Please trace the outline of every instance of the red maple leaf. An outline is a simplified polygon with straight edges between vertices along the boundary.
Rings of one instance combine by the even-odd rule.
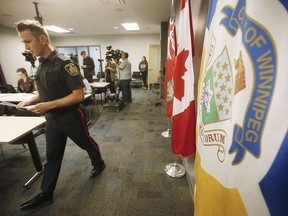
[[[183,96],[184,96],[184,85],[185,83],[182,77],[187,70],[185,66],[185,63],[189,54],[189,51],[184,49],[177,55],[175,71],[174,72],[174,78],[173,76],[174,82],[174,95],[177,99],[181,101]]]

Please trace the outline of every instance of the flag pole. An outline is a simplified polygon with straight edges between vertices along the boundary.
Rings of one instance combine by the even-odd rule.
[[[166,166],[165,171],[167,175],[173,178],[179,178],[183,177],[186,173],[184,166],[178,163],[174,162],[172,163],[170,163]]]
[[[183,177],[186,173],[184,166],[176,162],[173,162],[166,165],[165,170],[166,174],[171,177],[174,178],[179,178]],[[166,138],[170,138],[172,136],[171,131],[171,118],[168,118],[168,129],[162,132],[162,136]]]
[[[171,136],[171,128],[170,130],[171,126],[171,118],[172,117],[168,118],[167,123],[168,126],[166,130],[161,133],[162,136],[166,138],[170,138]]]

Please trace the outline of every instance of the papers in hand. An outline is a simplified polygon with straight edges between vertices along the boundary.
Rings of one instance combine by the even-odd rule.
[[[29,110],[35,106],[36,105],[31,105],[23,107],[20,107],[16,104],[5,101],[2,101],[0,104],[1,105],[5,106],[14,107],[16,108]]]

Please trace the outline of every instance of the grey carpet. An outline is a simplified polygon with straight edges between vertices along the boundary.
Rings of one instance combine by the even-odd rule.
[[[41,182],[41,177],[31,188],[26,190],[22,186],[32,175],[34,171],[29,151],[20,145],[3,145],[6,158],[6,164],[0,154],[0,215],[14,216],[19,215],[60,216],[64,215],[75,216],[81,215],[89,216],[189,216],[193,215],[193,201],[186,177],[175,179],[167,176],[164,170],[168,163],[175,162],[182,163],[180,158],[174,156],[171,151],[170,140],[161,136],[161,132],[167,129],[167,122],[164,103],[159,97],[159,92],[134,88],[132,91],[133,103],[128,105],[120,112],[107,112],[101,107],[100,103],[91,105],[92,121],[89,132],[99,145],[107,166],[101,175],[92,180],[88,178],[91,167],[89,159],[85,152],[69,140],[67,144],[60,174],[56,189],[54,193],[54,201],[51,205],[25,212],[19,211],[19,205],[38,194]],[[43,134],[36,139],[42,162],[45,163],[45,140]]]

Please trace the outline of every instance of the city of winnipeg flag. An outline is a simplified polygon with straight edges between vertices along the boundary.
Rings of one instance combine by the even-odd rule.
[[[280,0],[211,0],[208,13],[198,89],[196,136],[197,144],[195,167],[196,186],[195,191],[195,215],[200,216],[232,216],[250,215],[254,216],[279,215],[288,215],[288,101],[287,97],[288,85],[288,1]]]
[[[181,0],[179,24],[177,39],[178,44],[177,49],[176,63],[173,75],[174,89],[172,120],[172,150],[174,154],[184,157],[188,157],[194,155],[195,151],[195,124],[196,122],[194,88],[194,75],[192,57],[193,47],[192,49],[193,34],[191,14],[190,0]]]

